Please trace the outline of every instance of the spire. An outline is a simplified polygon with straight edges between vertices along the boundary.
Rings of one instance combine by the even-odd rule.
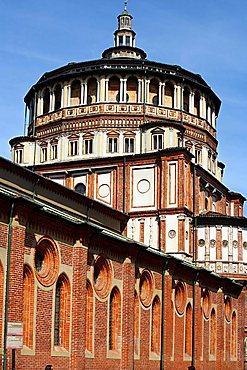
[[[128,0],[127,0],[125,1],[124,2],[124,10],[122,14],[125,15],[123,14],[128,14],[127,8]]]

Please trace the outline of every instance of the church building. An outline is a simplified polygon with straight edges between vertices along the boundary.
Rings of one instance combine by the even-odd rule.
[[[114,46],[103,51],[101,59],[69,64],[45,74],[30,89],[26,95],[25,135],[10,139],[12,162],[0,158],[1,239],[0,252],[0,348],[3,358],[3,369],[7,370],[15,360],[18,370],[40,369],[68,370],[91,369],[97,370],[202,369],[245,370],[245,348],[247,349],[246,291],[247,271],[247,220],[243,215],[244,196],[229,189],[223,184],[224,164],[218,160],[217,119],[220,112],[221,101],[201,76],[186,70],[180,66],[148,61],[146,52],[136,46],[136,34],[133,29],[133,19],[125,4],[124,10],[118,17],[118,25],[114,35]],[[20,323],[20,333],[10,333],[10,323]],[[22,340],[20,347],[11,347],[10,341]]]

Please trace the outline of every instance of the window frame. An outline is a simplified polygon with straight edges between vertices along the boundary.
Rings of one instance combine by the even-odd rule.
[[[77,156],[79,151],[79,140],[77,139],[72,139],[70,140],[69,141],[69,156]]]

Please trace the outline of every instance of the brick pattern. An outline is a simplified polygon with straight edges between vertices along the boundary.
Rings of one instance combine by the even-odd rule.
[[[70,285],[68,277],[64,273],[60,275],[56,285],[55,313],[55,325],[54,340],[54,344],[59,346],[63,348],[68,351],[70,343],[70,294],[71,296],[70,289]]]
[[[4,304],[3,300],[4,284],[4,274],[3,267],[1,261],[0,262],[0,348],[2,348],[2,332],[3,327],[2,323],[3,319],[3,308]]]
[[[33,339],[34,311],[34,278],[33,273],[30,267],[26,265],[24,266],[23,287],[23,343],[27,348],[32,349],[33,349]]]
[[[37,299],[34,306],[36,320],[35,335],[33,342],[34,355],[27,355],[17,350],[17,359],[18,370],[44,369],[46,364],[52,364],[54,369],[65,370],[90,369],[111,370],[121,369],[128,370],[134,368],[138,370],[160,369],[160,327],[164,325],[164,343],[165,369],[185,369],[190,365],[191,341],[191,310],[195,306],[195,369],[216,369],[236,370],[241,368],[243,359],[243,334],[241,329],[244,325],[245,315],[245,293],[241,294],[240,299],[231,299],[231,310],[230,323],[225,320],[224,296],[221,292],[215,293],[210,291],[210,303],[215,311],[216,325],[214,326],[212,317],[208,320],[202,314],[202,289],[197,285],[195,303],[192,302],[192,286],[183,282],[186,290],[187,310],[178,312],[175,305],[175,287],[172,272],[165,274],[165,285],[164,298],[161,293],[161,268],[155,259],[145,257],[138,258],[128,255],[134,252],[132,248],[126,249],[108,239],[95,238],[94,242],[86,235],[87,231],[83,229],[84,240],[91,240],[86,247],[81,241],[82,240],[71,227],[71,231],[76,241],[73,245],[64,242],[67,229],[62,227],[58,238],[54,239],[63,263],[59,268],[69,273],[62,272],[53,285],[47,288],[41,285],[33,273],[34,295]],[[27,231],[24,226],[15,221],[13,228],[11,255],[10,316],[10,321],[22,321],[23,317],[30,315],[32,307],[27,298],[33,287],[23,260],[28,259],[30,271],[33,267],[34,241],[38,234],[35,221]],[[105,298],[98,297],[91,281],[94,261],[103,251],[112,268],[112,279],[110,291]],[[55,294],[57,282],[63,281],[61,296],[61,314],[60,327],[61,343],[65,351],[56,350],[55,356],[53,347]],[[145,305],[140,300],[140,279],[142,271],[148,271],[152,278],[151,303],[143,297]],[[51,219],[47,219],[46,230],[44,220],[38,217],[45,235],[54,235]],[[216,350],[215,360],[211,359],[213,345],[214,331],[216,335]],[[164,322],[161,324],[161,299],[164,299]],[[31,333],[32,324],[29,320],[30,332],[27,328],[27,318],[24,333]],[[237,359],[232,356],[235,350],[237,354]],[[232,317],[236,312],[236,320]],[[151,357],[154,352],[157,357]]]
[[[91,284],[87,279],[86,294],[86,330],[85,349],[90,353],[92,353],[93,347],[93,292]]]
[[[151,332],[151,352],[157,355],[160,355],[160,342],[161,322],[161,305],[160,300],[158,296],[155,296],[152,305],[152,313]]]

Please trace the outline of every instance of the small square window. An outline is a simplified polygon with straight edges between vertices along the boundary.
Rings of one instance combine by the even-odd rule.
[[[47,147],[41,147],[41,162],[46,162],[47,160]]]
[[[87,154],[92,154],[93,152],[93,139],[85,139],[84,142],[84,153]]]
[[[128,153],[133,153],[134,151],[134,138],[125,138],[125,152]]]
[[[23,162],[23,149],[19,149],[15,150],[15,162],[19,164]]]
[[[202,151],[200,149],[196,149],[195,152],[195,160],[196,164],[201,164],[202,162]]]
[[[118,152],[118,138],[109,138],[108,141],[108,150],[110,153],[114,153]]]
[[[163,149],[163,134],[154,134],[152,135],[153,143],[153,150],[156,150]]]
[[[51,158],[52,160],[57,159],[58,155],[57,157],[58,153],[58,146],[57,144],[53,144],[52,146],[51,144]]]
[[[69,154],[70,156],[74,156],[78,155],[78,140],[72,140],[74,141],[70,141],[69,144]]]
[[[123,46],[123,36],[119,36],[119,46]]]

